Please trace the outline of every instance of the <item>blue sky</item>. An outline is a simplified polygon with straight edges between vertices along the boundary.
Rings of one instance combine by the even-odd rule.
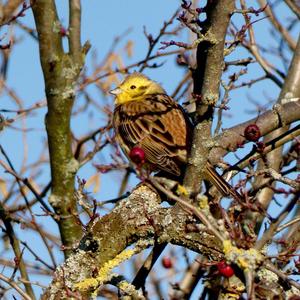
[[[124,63],[132,63],[144,58],[147,51],[147,41],[143,33],[143,26],[146,26],[148,33],[157,34],[162,26],[164,21],[170,17],[179,6],[180,1],[160,0],[145,1],[137,0],[126,1],[122,0],[107,1],[91,0],[82,2],[82,41],[90,40],[92,47],[87,57],[86,66],[90,73],[94,55],[97,54],[98,61],[104,58],[115,36],[123,33],[128,29],[132,29],[120,44],[119,49],[123,47],[129,38],[133,43],[133,58],[124,57]],[[15,32],[17,45],[13,47],[9,67],[7,84],[24,102],[24,107],[29,107],[33,104],[45,98],[43,77],[39,61],[38,45],[34,39],[15,26],[9,28],[6,26],[0,29],[2,35],[12,30]],[[279,90],[271,81],[266,80],[255,85],[251,89],[245,88],[237,90],[231,93],[230,117],[224,119],[224,127],[228,127],[253,117],[246,113],[245,110],[252,110],[256,107],[248,101],[249,95],[261,103],[267,99],[276,100]],[[35,161],[36,157],[46,153],[42,153],[46,139],[44,120],[46,108],[42,108],[26,119],[26,127],[38,129],[27,133],[28,155],[27,165]],[[165,65],[158,69],[145,70],[145,73],[162,84],[168,93],[172,93],[177,84],[182,77],[183,70],[177,67],[173,56],[162,59]],[[0,134],[1,143],[9,154],[17,170],[20,170],[24,155],[24,135],[14,130],[8,129]],[[91,111],[91,115],[72,119],[72,127],[76,138],[104,124],[105,120],[102,115],[96,115]],[[100,189],[95,195],[96,200],[104,200],[115,196],[117,192],[114,182],[121,177],[115,173],[107,175],[100,175]],[[266,48],[271,48],[274,44],[268,20],[263,20],[254,24],[254,28],[257,29],[257,40],[263,43]],[[68,26],[68,1],[58,0],[57,5],[62,25]],[[252,78],[257,78],[263,74],[257,64],[251,64],[248,69],[248,74],[244,76],[242,81]],[[101,95],[95,87],[91,86],[88,91],[101,103],[105,101],[112,104],[113,98],[108,95]],[[1,93],[0,109],[17,109],[16,105],[11,101],[6,93]],[[36,242],[29,231],[24,230],[19,232],[23,239],[30,241],[35,249],[39,249],[40,243]],[[97,171],[89,164],[79,171],[78,175],[87,179]],[[45,184],[49,179],[49,166],[45,164],[43,171],[36,180],[39,184]],[[21,19],[21,23],[34,27],[33,17],[30,11],[26,11],[25,17]],[[233,60],[250,56],[243,50],[238,50],[226,59]],[[97,155],[94,160],[95,163],[109,163],[109,158],[102,155]],[[284,9],[282,4],[282,8],[278,9],[278,13],[282,19],[288,14],[288,10]],[[56,225],[49,220],[45,221],[45,226],[50,225],[56,233]],[[25,119],[20,119],[13,124],[20,129]],[[188,34],[185,32],[175,40],[186,40]],[[235,16],[236,25],[241,25],[242,20],[240,16]],[[281,69],[284,69],[280,62],[274,59],[271,61]],[[0,177],[7,177],[1,168]],[[6,117],[14,117],[14,114],[7,114]],[[38,206],[35,212],[42,213]],[[166,41],[169,37],[164,37],[161,41]],[[294,35],[299,32],[298,28],[294,31]],[[247,2],[254,6],[254,1]],[[25,172],[26,177],[32,175]],[[173,24],[178,25],[177,20]],[[81,101],[80,97],[77,101]]]

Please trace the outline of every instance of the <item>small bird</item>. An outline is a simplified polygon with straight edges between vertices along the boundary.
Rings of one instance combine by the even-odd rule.
[[[171,98],[159,84],[140,73],[136,72],[127,76],[123,82],[116,88],[109,92],[115,96],[115,107],[113,115],[113,125],[115,132],[116,139],[122,149],[128,158],[130,158],[130,152],[135,146],[143,150],[145,158],[145,164],[150,171],[162,171],[176,177],[180,178],[187,162],[187,156],[191,142],[192,128],[192,123],[182,107]],[[208,162],[205,168],[205,174],[210,182],[215,185],[222,194],[226,196],[232,195],[233,192],[231,187],[215,170],[212,165]]]

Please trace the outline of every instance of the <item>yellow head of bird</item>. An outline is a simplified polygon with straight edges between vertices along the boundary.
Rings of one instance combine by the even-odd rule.
[[[131,101],[136,101],[143,100],[144,96],[152,94],[166,94],[165,90],[157,83],[151,80],[147,77],[141,73],[135,72],[134,74],[128,75],[122,83],[115,89],[110,91],[110,93],[116,96],[115,101],[116,105],[122,104]]]

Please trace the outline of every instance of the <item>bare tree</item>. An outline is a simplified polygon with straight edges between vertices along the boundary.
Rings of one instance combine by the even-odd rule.
[[[11,253],[16,259],[1,258],[0,263],[11,272],[0,275],[3,298],[11,288],[24,299],[34,299],[39,296],[33,288],[32,274],[47,275],[52,281],[43,291],[42,299],[84,299],[100,296],[110,299],[152,299],[165,297],[166,291],[163,285],[169,282],[168,299],[189,299],[193,296],[200,299],[298,299],[300,295],[299,271],[300,219],[299,213],[300,97],[300,75],[299,2],[295,0],[265,2],[261,0],[251,6],[244,0],[208,0],[206,4],[198,4],[183,0],[171,17],[166,20],[156,36],[143,29],[149,47],[143,59],[129,64],[121,64],[123,55],[130,55],[132,45],[129,40],[125,48],[118,52],[119,41],[127,39],[127,32],[115,38],[110,49],[101,62],[94,56],[93,71],[86,71],[85,60],[91,46],[89,42],[81,43],[81,4],[79,0],[69,0],[69,28],[63,28],[54,0],[31,0],[31,2],[9,1],[1,5],[1,24],[3,28],[19,27],[39,44],[40,61],[44,77],[46,100],[39,101],[30,106],[11,89],[6,78],[12,50],[19,45],[13,39],[2,42],[1,89],[18,108],[14,111],[4,106],[1,110],[1,131],[15,134],[20,128],[14,125],[20,120],[30,119],[36,111],[47,107],[44,131],[47,135],[47,142],[34,163],[28,164],[25,158],[20,169],[14,166],[14,154],[6,149],[5,141],[1,142],[0,167],[7,173],[0,182],[1,195],[0,216],[5,253]],[[118,75],[163,68],[162,58],[175,60],[184,73],[171,96],[177,101],[182,101],[194,125],[192,143],[183,183],[153,174],[142,176],[139,168],[125,159],[115,141],[111,123],[113,104],[107,93],[119,80]],[[117,174],[118,198],[102,202],[87,191],[87,181],[77,174],[85,164],[95,172],[89,180],[97,184],[100,174]],[[249,96],[238,105],[245,106],[254,103],[255,111],[250,118],[229,128],[222,128],[229,109],[234,105],[234,91],[248,87]],[[215,186],[205,180],[203,169],[208,160],[232,186],[232,198],[221,195]],[[92,109],[105,118],[105,125],[94,128],[81,137],[71,127],[71,120],[87,117]],[[30,241],[25,242],[17,228],[19,224],[32,231],[32,239],[38,236],[46,250],[43,254],[32,249]],[[262,100],[251,94],[255,86],[266,81],[270,88],[279,88],[278,97],[270,101],[267,94]],[[260,42],[258,30],[269,23],[275,47],[271,48]],[[36,27],[30,28],[22,23],[22,16],[32,10]],[[151,269],[168,243],[174,245],[162,259],[162,267]],[[58,225],[59,237],[42,224],[47,218]],[[132,279],[122,268],[112,271],[125,261],[135,270]],[[140,183],[127,193],[133,173],[139,177]],[[104,96],[101,104],[89,90],[92,85]],[[27,142],[28,128],[23,123],[21,130],[25,149],[29,146]],[[45,172],[45,164],[51,168],[48,182],[38,180]],[[58,248],[64,252],[64,262],[58,266]],[[106,162],[94,159],[100,152],[106,157]],[[178,38],[181,33],[189,33],[189,41]],[[146,248],[153,248],[147,258],[142,255]],[[288,10],[287,15],[278,14],[278,9]],[[35,261],[27,259],[26,253],[30,253]],[[161,269],[168,272],[163,278],[160,273]],[[182,255],[178,255],[178,246],[182,246]],[[191,261],[191,251],[198,254]],[[230,58],[239,52],[237,60]],[[195,290],[200,286],[200,292],[195,296]],[[80,95],[82,102],[74,101]],[[258,77],[253,66],[261,73]],[[67,51],[63,45],[63,39],[67,44]]]

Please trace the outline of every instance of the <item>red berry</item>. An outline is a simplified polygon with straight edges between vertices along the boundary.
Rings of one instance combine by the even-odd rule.
[[[259,127],[255,124],[251,124],[247,126],[244,131],[244,135],[247,140],[255,142],[261,137],[261,135]]]
[[[60,33],[62,37],[68,36],[68,30],[65,28],[61,26],[60,29]]]
[[[218,270],[221,275],[228,278],[234,275],[234,272],[233,268],[224,261],[222,261],[217,264],[217,266]]]
[[[130,159],[136,164],[140,165],[144,163],[145,161],[145,153],[143,149],[137,146],[136,146],[132,148],[129,154]]]
[[[164,258],[163,256],[162,262],[162,266],[167,269],[169,269],[173,267],[173,263],[170,257],[165,256]]]

